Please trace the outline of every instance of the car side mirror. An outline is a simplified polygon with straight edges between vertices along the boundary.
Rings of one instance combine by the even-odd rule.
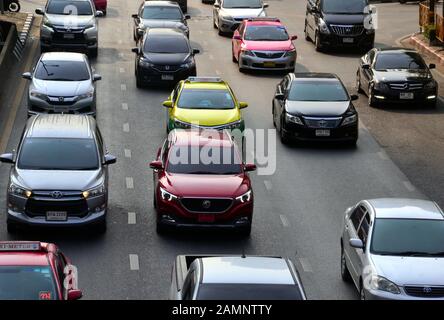
[[[187,20],[191,19],[191,16],[188,14],[184,16],[185,20]]]
[[[359,99],[359,96],[355,94],[353,94],[350,96],[351,100],[351,101],[355,101]]]
[[[193,49],[192,51],[193,55],[201,53],[200,52],[200,50],[198,49]]]
[[[112,155],[106,154],[104,158],[104,165],[108,165],[116,163],[117,159],[116,157]]]
[[[256,171],[257,170],[257,166],[254,164],[244,164],[244,170],[245,172],[249,172]]]
[[[364,249],[364,245],[361,239],[350,239],[349,243],[351,247],[358,249]]]
[[[434,63],[430,64],[429,65],[429,69],[435,69],[436,68],[436,64],[432,64]]]
[[[150,168],[155,170],[159,170],[163,169],[163,166],[162,161],[157,160],[155,161],[150,162]]]
[[[81,290],[69,290],[68,293],[68,300],[77,300],[82,298],[83,294]]]
[[[139,48],[135,47],[131,49],[132,52],[138,54],[139,54]]]
[[[138,17],[138,14],[132,14],[131,17],[135,19],[139,18]]]
[[[219,9],[220,9],[220,4],[214,4],[214,8]]]
[[[163,102],[162,105],[167,108],[172,108],[173,106],[173,102],[171,100],[167,100]]]
[[[22,78],[29,80],[32,80],[32,74],[30,72],[26,72],[22,74]]]
[[[42,9],[41,8],[37,8],[35,11],[36,14],[40,15],[44,15],[44,13]]]
[[[263,8],[268,8],[269,6],[269,4],[268,3],[264,3],[263,6]]]
[[[298,38],[298,36],[296,35],[295,35],[291,36],[291,38],[292,42],[293,40],[297,40]]]
[[[14,164],[14,155],[11,153],[6,153],[1,155],[0,156],[0,162],[5,163]]]
[[[102,76],[98,74],[94,74],[93,77],[93,81],[97,81],[102,80]]]
[[[362,67],[362,69],[367,70],[371,69],[370,68],[370,65],[368,64],[363,64]]]
[[[104,15],[103,11],[96,11],[96,12],[95,16],[98,17],[103,17]]]
[[[241,36],[239,35],[234,35],[233,38],[233,40],[242,40]]]
[[[248,107],[248,103],[246,102],[239,102],[239,109],[243,109]]]

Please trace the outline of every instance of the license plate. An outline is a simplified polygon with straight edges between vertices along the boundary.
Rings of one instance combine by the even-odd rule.
[[[63,35],[64,39],[73,39],[76,37],[74,36],[76,35],[67,33]]]
[[[173,75],[169,75],[163,74],[162,76],[161,74],[161,79],[164,80],[174,80],[174,76]]]
[[[51,221],[66,221],[67,219],[67,212],[65,211],[47,211],[46,214],[46,220]]]
[[[198,215],[198,222],[200,222],[211,223],[215,221],[215,216],[212,214],[202,214]]]
[[[400,99],[405,100],[410,100],[414,99],[414,93],[412,92],[404,92],[400,93]]]
[[[354,43],[354,39],[352,38],[343,38],[343,43]]]
[[[316,130],[315,132],[316,136],[322,137],[326,137],[330,136],[330,130]]]
[[[266,67],[271,68],[276,66],[275,62],[264,62],[263,65],[264,63],[264,67]]]

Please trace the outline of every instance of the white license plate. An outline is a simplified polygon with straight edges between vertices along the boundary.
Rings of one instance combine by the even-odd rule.
[[[315,132],[316,136],[323,137],[329,137],[330,135],[330,130],[325,130],[325,129],[323,130],[316,130]]]
[[[354,43],[354,38],[343,38],[343,43]]]
[[[174,80],[174,76],[173,75],[169,75],[163,74],[162,76],[161,74],[161,79],[164,80]]]
[[[410,100],[414,99],[414,93],[412,92],[404,92],[400,93],[400,99],[405,100]]]
[[[67,219],[67,212],[65,211],[47,211],[46,214],[46,220],[51,221],[66,221]]]
[[[67,34],[69,33],[63,35],[64,39],[74,39],[75,37],[75,35],[73,34]]]

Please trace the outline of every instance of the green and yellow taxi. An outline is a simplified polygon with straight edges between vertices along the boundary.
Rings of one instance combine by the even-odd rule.
[[[231,130],[238,129],[244,131],[245,127],[241,109],[245,108],[249,105],[244,102],[239,102],[236,98],[228,83],[217,77],[190,77],[179,82],[167,100],[163,102],[163,106],[168,107],[167,126],[167,132],[176,129],[188,129],[194,127],[217,129],[226,129]]]

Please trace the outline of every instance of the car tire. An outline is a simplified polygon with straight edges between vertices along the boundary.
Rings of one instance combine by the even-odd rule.
[[[359,70],[356,77],[356,82],[357,92],[358,94],[363,93],[364,93],[362,89],[360,77],[359,72]]]
[[[290,139],[283,129],[283,127],[281,123],[280,134],[280,139],[282,143],[282,144],[287,145],[290,143]]]
[[[369,107],[376,108],[378,105],[373,96],[373,89],[371,85],[370,84],[368,91],[368,103]]]
[[[427,107],[428,109],[432,109],[432,110],[437,108],[437,101],[433,102],[427,102]]]
[[[11,234],[17,233],[18,229],[18,227],[16,223],[13,223],[8,221],[7,224],[7,232]]]
[[[311,42],[312,42],[312,40],[308,33],[307,26],[307,22],[305,22],[305,30],[304,28],[305,40]]]
[[[104,220],[103,221],[94,226],[94,231],[98,234],[102,234],[106,233],[107,229],[107,222],[108,221]]]
[[[235,57],[234,52],[234,48],[232,44],[232,61],[233,63],[237,63],[237,59]]]
[[[136,87],[140,89],[141,88],[143,87],[142,81],[141,81],[139,76],[138,75],[136,71]]]
[[[241,227],[238,231],[239,234],[244,237],[249,237],[251,234],[252,227],[251,222],[249,225],[245,227]]]
[[[274,128],[278,127],[276,126],[275,115],[275,109],[273,101],[272,104],[272,112],[273,124]]]
[[[356,139],[346,142],[346,146],[350,148],[356,148],[357,146],[357,139]]]
[[[98,55],[98,48],[93,48],[95,49],[91,49],[89,52],[90,57],[92,58],[96,58]]]
[[[341,275],[342,280],[346,282],[350,282],[351,280],[351,276],[349,270],[347,266],[345,257],[345,253],[341,244],[341,263],[340,267]]]
[[[362,279],[360,282],[359,290],[360,300],[366,300],[365,296],[365,292],[363,286]]]
[[[320,33],[316,32],[315,37],[314,44],[315,42],[315,48],[317,52],[321,52],[323,51],[323,47],[320,39],[319,34]]]
[[[103,10],[102,13],[103,11],[103,16],[106,16],[107,14],[107,10]]]
[[[218,26],[217,26],[215,17],[213,15],[213,27],[214,29],[218,29]]]

